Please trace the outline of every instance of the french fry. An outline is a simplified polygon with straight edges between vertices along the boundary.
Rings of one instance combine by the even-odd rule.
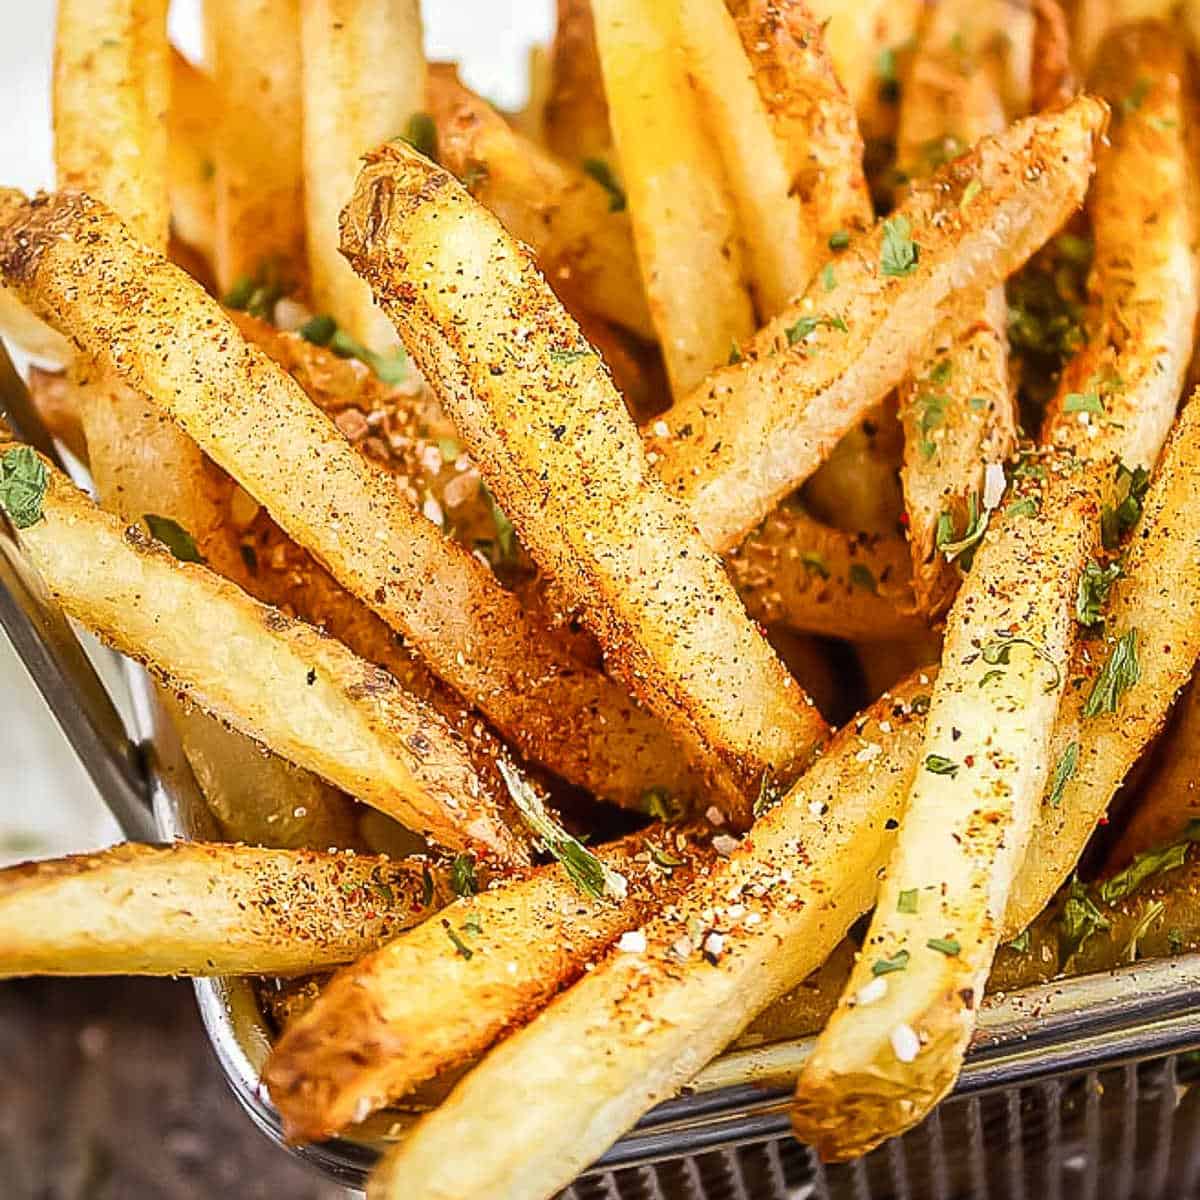
[[[727,360],[732,346],[752,334],[755,318],[742,270],[736,219],[723,168],[690,85],[681,53],[679,14],[669,6],[641,0],[591,0],[614,142],[619,156],[643,281],[674,395],[681,396],[698,384],[708,370]]]
[[[577,167],[565,164],[520,136],[497,112],[459,83],[454,66],[439,63],[430,69],[426,100],[438,131],[438,161],[461,179],[474,197],[491,210],[514,236],[533,248],[543,273],[568,303],[572,302],[649,340],[655,333],[641,283],[624,195],[613,181],[606,186]]]
[[[418,0],[312,0],[301,5],[300,24],[303,65],[304,186],[313,302],[318,311],[331,314],[359,341],[378,353],[394,348],[397,339],[388,321],[372,302],[369,291],[338,254],[338,217],[353,189],[361,156],[381,141],[404,135],[412,118],[424,108],[425,64]]]
[[[1092,299],[1086,344],[1065,367],[1056,396],[1046,414],[1043,440],[1095,459],[1114,458],[1132,469],[1153,467],[1173,419],[1194,346],[1200,284],[1193,249],[1197,236],[1198,191],[1187,131],[1189,119],[1188,78],[1185,48],[1168,26],[1147,24],[1119,29],[1103,43],[1096,60],[1094,83],[1112,105],[1114,119],[1109,146],[1100,152],[1089,208],[1096,251],[1088,286]]]
[[[1200,688],[1194,678],[1176,702],[1170,724],[1154,752],[1155,761],[1145,782],[1139,790],[1136,808],[1109,859],[1110,866],[1123,867],[1137,854],[1178,837],[1191,821],[1200,817]]]
[[[958,571],[940,551],[938,530],[960,531],[967,526],[971,504],[980,511],[987,469],[997,470],[1009,456],[1016,441],[1016,412],[1009,375],[1006,329],[1007,309],[1003,286],[991,290],[980,305],[958,312],[938,339],[933,354],[900,389],[900,411],[905,430],[903,482],[918,610],[936,617],[948,607],[958,582]],[[920,179],[985,136],[1002,132],[1006,123],[995,38],[1003,35],[1005,51],[1015,53],[1015,38],[1028,30],[1020,21],[1012,31],[996,23],[1010,21],[1010,7],[1001,2],[981,7],[975,0],[945,0],[931,10],[908,73],[900,116],[897,159],[906,178]]]
[[[53,598],[70,615],[221,720],[445,846],[504,861],[520,862],[528,855],[523,842],[508,830],[499,812],[495,784],[475,771],[461,743],[433,710],[402,690],[387,673],[357,658],[336,641],[245,596],[237,587],[195,562],[195,545],[177,526],[163,535],[174,540],[172,549],[102,511],[26,447],[10,447],[0,461],[6,474],[20,478],[28,489],[44,488],[35,508],[21,511],[7,501],[9,516],[20,529],[20,544]]]
[[[465,699],[477,705],[522,754],[601,796],[637,808],[648,789],[663,788],[683,801],[700,796],[699,778],[657,721],[633,703],[623,688],[569,653],[561,637],[501,586],[489,569],[412,507],[392,478],[356,451],[285,373],[245,342],[221,309],[186,275],[132,239],[112,212],[86,197],[58,195],[29,202],[12,191],[0,191],[0,278],[181,425],[300,543],[316,555],[336,579],[412,643],[433,670]],[[315,464],[303,473],[293,469],[297,460]]]
[[[442,868],[431,868],[423,861],[393,861],[375,856],[300,850],[282,851],[213,843],[186,842],[165,846],[126,844],[93,853],[23,864],[0,871],[0,977],[35,975],[133,975],[200,976],[307,972],[355,960],[422,920],[452,896]]]
[[[1033,68],[1031,101],[1033,110],[1038,111],[1066,102],[1076,89],[1074,66],[1071,59],[1071,41],[1067,18],[1058,0],[1034,0]]]
[[[33,365],[28,372],[27,384],[31,400],[41,421],[52,436],[64,445],[77,460],[86,465],[88,454],[81,418],[81,396],[70,372],[47,370]]]
[[[791,1114],[795,1132],[829,1160],[857,1155],[917,1123],[953,1085],[966,1052],[1013,882],[1037,820],[1039,800],[1052,770],[1050,734],[1071,661],[1077,584],[1099,533],[1098,504],[1090,478],[1069,459],[1045,459],[1046,485],[1010,495],[1009,506],[985,536],[948,618],[945,648],[903,821],[863,949],[838,1004],[800,1075]],[[1037,505],[1036,513],[1018,513],[1023,500]]]
[[[794,630],[854,640],[917,636],[925,630],[924,622],[912,614],[911,571],[907,546],[901,537],[865,534],[849,535],[818,522],[800,506],[785,501],[724,562],[750,615],[764,624],[783,624]]]
[[[48,325],[39,319],[7,288],[0,287],[0,335],[10,344],[43,363],[61,366],[71,361],[75,352],[70,343]]]
[[[214,114],[220,111],[221,101],[210,76],[171,48],[170,105],[167,112],[169,201],[171,226],[174,234],[211,264],[215,260],[216,237],[216,193],[214,183],[216,168],[216,139],[213,126]]]
[[[320,1140],[411,1091],[418,1083],[477,1057],[504,1031],[528,1020],[616,940],[678,894],[696,867],[712,859],[703,846],[691,844],[686,834],[661,827],[649,836],[635,835],[599,852],[604,862],[627,880],[628,894],[619,901],[597,901],[581,894],[558,864],[456,901],[427,921],[335,976],[303,1018],[286,1028],[267,1065],[263,1077],[292,1141]],[[455,996],[452,1016],[444,1005],[447,996]]]
[[[1188,680],[1200,650],[1200,583],[1194,571],[1200,536],[1194,498],[1200,485],[1200,407],[1193,400],[1183,409],[1145,498],[1141,520],[1130,542],[1122,576],[1112,586],[1104,612],[1104,639],[1098,643],[1082,642],[1070,675],[1073,681],[1056,722],[1051,758],[1063,783],[1043,798],[1038,837],[1031,843],[1015,885],[1004,927],[1010,937],[1024,929],[1070,874],[1120,782],[1162,728],[1175,696]]]
[[[740,29],[723,0],[678,0],[678,26],[690,77],[698,92],[727,177],[746,251],[745,265],[747,280],[759,319],[764,321],[777,313],[808,285],[823,255],[816,223],[807,219],[788,148],[777,136],[772,117],[743,44]]]
[[[742,360],[718,370],[666,415],[667,435],[650,440],[663,479],[687,505],[708,544],[721,551],[736,543],[786,494],[812,473],[840,437],[924,358],[948,302],[967,308],[1014,270],[1057,229],[1080,202],[1090,177],[1093,147],[1108,118],[1104,103],[1082,96],[1063,110],[1016,123],[997,138],[988,138],[912,192],[897,213],[831,260],[835,288],[829,292],[819,278],[808,294],[767,325],[742,351]]]
[[[824,723],[747,617],[715,556],[709,554],[649,469],[637,431],[599,360],[537,271],[528,253],[444,171],[403,145],[390,144],[369,157],[343,221],[343,249],[402,333],[410,353],[439,393],[493,494],[520,531],[524,544],[604,646],[608,663],[694,752],[726,797],[753,796],[764,777],[794,778],[824,736]],[[745,820],[749,813],[734,802],[729,813]],[[455,280],[455,287],[430,286],[430,279]]]
[[[214,264],[219,288],[224,294],[252,283],[282,294],[303,290],[306,280],[304,215],[311,198],[305,194],[302,154],[302,104],[299,0],[205,0],[206,32],[213,36],[208,51],[215,95],[221,99],[214,150],[216,237]]]
[[[602,71],[597,48],[590,0],[557,0],[557,24],[551,51],[550,91],[546,102],[544,119],[547,147],[561,158],[579,163],[603,162],[612,170],[615,164]]]
[[[754,1015],[820,965],[874,895],[876,869],[890,842],[915,759],[929,683],[926,676],[882,700],[836,735],[824,754],[781,801],[760,815],[751,834],[639,931],[643,938],[617,949],[525,1026],[491,1051],[459,1084],[440,1107],[419,1121],[403,1142],[385,1155],[367,1187],[372,1200],[417,1194],[468,1197],[553,1195],[658,1101],[666,1099],[741,1032]]]

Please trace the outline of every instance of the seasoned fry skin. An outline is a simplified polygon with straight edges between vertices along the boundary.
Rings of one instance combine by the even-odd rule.
[[[263,1077],[291,1140],[318,1140],[409,1092],[420,1082],[479,1055],[503,1032],[526,1022],[608,948],[615,939],[678,895],[698,865],[711,861],[712,854],[686,834],[660,827],[649,835],[635,835],[598,852],[606,864],[625,878],[629,893],[620,900],[595,900],[581,893],[557,864],[458,900],[429,920],[335,976],[306,1015],[286,1028],[269,1061]],[[446,929],[456,931],[470,953],[458,949]]]
[[[1067,365],[1045,420],[1043,440],[1097,460],[1112,457],[1130,467],[1152,468],[1172,423],[1193,349],[1200,288],[1194,250],[1197,238],[1197,183],[1188,134],[1190,119],[1186,52],[1177,35],[1164,25],[1147,24],[1120,28],[1103,43],[1097,58],[1093,84],[1112,106],[1114,118],[1109,145],[1098,154],[1095,182],[1088,204],[1096,252],[1088,285],[1091,296],[1087,343]]]
[[[205,0],[206,33],[212,35],[207,50],[216,95],[222,99],[214,148],[216,207],[215,272],[222,293],[246,278],[277,286],[285,293],[303,289],[307,279],[304,219],[306,208],[302,155],[300,0]]]
[[[557,0],[557,20],[550,61],[550,86],[544,112],[544,129],[547,147],[562,159],[583,163],[590,159],[607,162],[610,167],[615,166],[602,71],[597,48],[590,0]]]
[[[912,614],[912,592],[908,548],[898,536],[844,533],[818,522],[801,507],[785,501],[724,562],[750,615],[764,624],[780,623],[798,631],[857,640],[913,637],[925,631],[924,621]]]
[[[619,158],[645,290],[674,395],[687,394],[714,366],[727,360],[731,346],[752,334],[756,322],[743,273],[736,218],[720,159],[690,85],[681,51],[679,16],[672,6],[645,0],[591,0],[614,142]]]
[[[948,617],[945,647],[904,816],[864,946],[834,1014],[801,1072],[792,1111],[793,1130],[829,1160],[853,1157],[922,1120],[958,1077],[998,940],[1010,889],[1035,826],[1040,798],[1052,768],[1049,737],[1067,675],[1075,632],[1074,611],[1079,578],[1099,535],[1098,504],[1091,481],[1066,457],[1042,462],[1049,481],[1009,498],[1033,500],[1039,510],[1031,516],[1010,508],[990,526]]]
[[[783,496],[810,475],[841,436],[921,361],[950,304],[964,308],[1015,269],[1060,226],[1081,200],[1090,177],[1093,145],[1107,123],[1106,105],[1083,96],[1061,111],[1020,122],[942,169],[931,181],[915,187],[897,213],[832,260],[835,288],[827,292],[822,279],[743,348],[741,361],[719,369],[667,414],[668,435],[651,440],[661,474],[674,494],[686,503],[708,544],[721,551],[738,542]],[[981,187],[968,204],[962,201],[973,181]]]
[[[404,336],[409,352],[439,393],[493,494],[513,521],[525,545],[603,644],[610,665],[704,763],[731,816],[748,818],[746,803],[765,777],[794,778],[824,735],[824,723],[744,612],[717,558],[707,552],[683,514],[652,476],[639,436],[602,364],[520,246],[444,172],[404,145],[390,144],[369,157],[343,222],[343,249]],[[455,279],[454,289],[429,285],[430,278]]]
[[[1176,694],[1189,679],[1200,650],[1200,582],[1195,567],[1200,549],[1200,519],[1194,502],[1200,483],[1200,408],[1193,399],[1183,410],[1168,442],[1144,502],[1143,515],[1131,539],[1122,576],[1113,585],[1104,611],[1105,633],[1102,642],[1081,641],[1053,737],[1052,762],[1076,764],[1057,797],[1049,792],[1043,801],[1038,835],[1031,843],[1015,885],[1005,923],[1005,934],[1012,937],[1028,924],[1070,874],[1120,782],[1162,728]],[[1107,703],[1088,716],[1097,679],[1108,669],[1120,640],[1133,644],[1137,678],[1113,696],[1113,712]]]
[[[929,676],[898,689],[845,727],[786,797],[759,817],[750,833],[727,857],[719,858],[668,908],[642,925],[646,949],[617,949],[522,1029],[491,1051],[437,1110],[421,1119],[403,1143],[386,1154],[368,1186],[372,1200],[413,1195],[468,1197],[549,1196],[566,1184],[655,1103],[669,1097],[738,1035],[758,1012],[820,965],[873,897],[876,868],[885,853],[912,772]]]
[[[173,234],[212,264],[215,248],[215,143],[212,114],[219,111],[221,102],[210,75],[194,66],[173,47],[171,53],[170,105],[167,113],[170,222]]]
[[[310,264],[312,298],[317,311],[331,313],[358,341],[381,353],[397,343],[389,322],[373,304],[369,293],[338,253],[338,216],[353,188],[361,155],[383,140],[404,134],[413,115],[423,109],[425,90],[425,62],[418,0],[306,0],[300,5],[299,32],[302,51],[303,154],[307,250]]]
[[[563,163],[514,131],[501,115],[460,83],[451,63],[430,67],[426,100],[438,132],[438,161],[463,181],[469,192],[499,218],[512,235],[533,248],[543,273],[567,303],[580,306],[647,339],[654,339],[654,329],[642,287],[629,219],[622,200],[580,168]]]
[[[126,844],[89,854],[23,864],[0,871],[0,977],[32,975],[140,975],[193,976],[301,973],[356,960],[425,918],[451,895],[442,869],[375,856],[188,842],[164,846]],[[427,877],[433,894],[424,900]]]
[[[433,710],[402,690],[391,677],[313,628],[249,599],[234,585],[196,562],[180,561],[159,541],[97,509],[58,472],[50,472],[39,519],[21,530],[20,544],[52,596],[69,614],[221,720],[445,846],[515,863],[527,858],[524,842],[508,831],[487,781],[478,774],[461,743]],[[5,450],[6,464],[29,452],[25,447]]]
[[[0,277],[202,442],[209,453],[348,589],[409,640],[440,677],[485,714],[522,754],[602,797],[637,808],[646,790],[661,786],[683,800],[699,796],[698,778],[658,721],[635,704],[622,687],[574,656],[554,630],[503,589],[490,570],[411,506],[393,479],[353,449],[288,376],[259,351],[246,345],[222,309],[182,272],[132,240],[111,211],[86,197],[62,194],[27,202],[18,192],[0,191]],[[303,473],[293,469],[296,460],[315,464]]]
[[[794,164],[787,145],[778,137],[770,110],[760,88],[739,28],[724,0],[678,0],[680,37],[690,80],[702,103],[707,126],[716,143],[736,212],[745,253],[746,277],[760,322],[772,317],[806,287],[822,257],[818,228],[805,210],[804,197],[796,185]]]

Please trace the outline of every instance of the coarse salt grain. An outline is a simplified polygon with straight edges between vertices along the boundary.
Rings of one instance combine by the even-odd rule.
[[[725,823],[725,818],[722,812],[715,806],[710,806],[706,811],[705,816],[707,821],[712,825],[716,827],[722,827]]]
[[[738,839],[726,834],[721,834],[716,836],[712,840],[712,846],[716,853],[722,856],[728,857],[738,846]]]
[[[703,944],[703,948],[706,954],[714,958],[719,957],[723,951],[725,943],[725,937],[721,934],[715,931],[708,934]]]
[[[1004,494],[1006,482],[1003,466],[999,463],[988,463],[985,467],[983,501],[985,509],[992,510],[998,506]]]
[[[647,940],[643,931],[635,930],[623,934],[617,944],[618,950],[628,953],[644,953],[647,947]]]
[[[438,501],[432,496],[427,496],[422,507],[422,513],[429,520],[440,527],[444,527],[444,513]]]
[[[890,1032],[889,1039],[895,1056],[901,1063],[909,1063],[915,1060],[920,1049],[920,1041],[914,1030],[908,1024],[899,1024]]]
[[[666,437],[669,433],[669,428],[666,422],[660,419],[655,422],[653,428],[653,434],[657,437]]]
[[[856,1005],[861,1006],[872,1004],[885,996],[888,987],[886,978],[882,975],[874,978],[860,989],[856,994],[855,999]]]

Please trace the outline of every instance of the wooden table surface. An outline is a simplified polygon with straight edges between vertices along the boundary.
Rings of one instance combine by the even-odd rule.
[[[345,1200],[353,1194],[328,1183],[273,1145],[245,1117],[225,1083],[202,1030],[189,983],[161,980],[63,980],[12,981],[0,984],[0,1195],[5,1200],[251,1200]]]

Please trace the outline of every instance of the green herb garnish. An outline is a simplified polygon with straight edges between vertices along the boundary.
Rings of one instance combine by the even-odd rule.
[[[860,563],[852,563],[849,569],[849,580],[852,586],[859,587],[873,594],[878,594],[878,586],[876,578],[869,568]]]
[[[641,804],[644,811],[650,816],[665,823],[674,823],[682,819],[686,811],[684,805],[674,800],[664,788],[651,788],[642,793]]]
[[[1138,659],[1138,632],[1136,628],[1129,630],[1117,640],[1108,659],[1096,680],[1083,709],[1083,716],[1091,718],[1103,713],[1117,713],[1120,697],[1140,680],[1140,665]]]
[[[1137,854],[1128,866],[1102,883],[1099,888],[1099,896],[1105,903],[1113,904],[1134,892],[1153,875],[1180,867],[1185,864],[1188,847],[1200,838],[1200,833],[1191,826],[1182,838],[1164,846],[1150,849]]]
[[[584,172],[604,188],[609,194],[609,212],[617,212],[625,210],[627,206],[626,194],[608,163],[602,159],[592,157],[584,160],[582,166]]]
[[[1030,929],[1026,928],[1015,938],[1008,945],[1013,951],[1019,953],[1026,953],[1031,949],[1032,938]]]
[[[959,764],[948,758],[934,753],[926,757],[924,764],[925,769],[934,774],[953,778],[957,776],[960,768]]]
[[[1115,582],[1122,574],[1122,565],[1118,560],[1105,567],[1093,561],[1088,561],[1079,580],[1076,603],[1076,616],[1079,623],[1086,627],[1093,627],[1101,623],[1103,608],[1110,590]]]
[[[497,759],[497,765],[513,800],[525,821],[550,854],[559,861],[567,875],[579,890],[596,899],[608,896],[619,899],[627,895],[627,883],[623,876],[608,867],[551,817],[537,794],[515,769],[502,759]]]
[[[846,332],[848,328],[843,320],[839,317],[830,317],[825,314],[815,316],[802,316],[785,331],[788,345],[793,346],[808,337],[820,327]]]
[[[899,891],[897,902],[897,911],[901,913],[910,914],[915,914],[918,910],[918,905],[919,893],[917,888]]]
[[[960,557],[963,570],[969,570],[973,562],[974,555],[987,530],[990,514],[982,507],[976,494],[968,495],[967,523],[960,537],[955,537],[953,517],[947,510],[939,515],[935,538],[936,549],[940,551],[949,563]]]
[[[1081,747],[1080,742],[1072,742],[1064,750],[1055,767],[1047,800],[1050,805],[1056,807],[1060,804],[1066,785],[1076,775]]]
[[[1027,637],[1009,634],[1005,634],[981,646],[980,652],[983,661],[990,666],[1010,666],[1012,647],[1019,645],[1024,645],[1030,648],[1037,657],[1048,664],[1054,672],[1054,677],[1044,690],[1047,694],[1055,690],[1062,682],[1062,675],[1060,667],[1043,645]]]
[[[932,938],[927,940],[926,944],[928,948],[938,951],[948,957],[956,956],[960,953],[961,949],[960,943],[955,939],[951,938]]]
[[[919,256],[919,247],[912,237],[911,222],[901,214],[883,221],[883,239],[881,257],[881,269],[884,275],[902,277],[911,274],[917,267]]]
[[[1142,514],[1144,499],[1150,484],[1150,473],[1140,466],[1130,469],[1121,463],[1116,470],[1114,504],[1103,509],[1101,519],[1102,541],[1106,549],[1116,550],[1123,536],[1136,525]]]
[[[1093,933],[1110,929],[1110,922],[1099,910],[1088,895],[1087,891],[1077,878],[1072,878],[1068,895],[1060,919],[1064,961],[1076,952]]]
[[[1092,392],[1084,393],[1070,393],[1066,395],[1063,404],[1063,412],[1068,414],[1081,412],[1102,415],[1105,411],[1103,402],[1098,393]]]
[[[474,951],[467,945],[453,928],[448,919],[442,918],[441,923],[456,951],[464,959],[469,960],[473,957]]]
[[[479,889],[473,860],[470,855],[458,854],[451,863],[450,880],[452,889],[458,897],[476,895]]]
[[[828,248],[834,251],[839,251],[848,247],[850,243],[850,233],[846,230],[838,230],[829,235],[828,242]]]
[[[1019,516],[1032,517],[1037,516],[1040,511],[1040,501],[1035,497],[1029,496],[1009,503],[1005,509],[1005,515],[1013,517]]]
[[[30,446],[20,445],[7,450],[0,458],[0,505],[18,530],[31,527],[42,519],[45,495],[49,484],[49,473],[43,461]]]
[[[176,559],[182,562],[203,563],[205,560],[199,551],[193,536],[173,519],[154,514],[144,514],[143,518],[152,536],[169,549]]]
[[[433,875],[427,862],[422,864],[422,907],[427,908],[431,906],[435,893],[435,885]]]
[[[907,966],[910,958],[909,951],[901,949],[892,958],[881,958],[872,963],[872,975],[877,976],[904,970]]]
[[[801,552],[800,561],[807,571],[824,579],[830,578],[830,571],[823,556],[815,552]]]
[[[428,112],[415,112],[410,117],[401,138],[419,153],[432,161],[437,160],[437,130],[435,122]]]

